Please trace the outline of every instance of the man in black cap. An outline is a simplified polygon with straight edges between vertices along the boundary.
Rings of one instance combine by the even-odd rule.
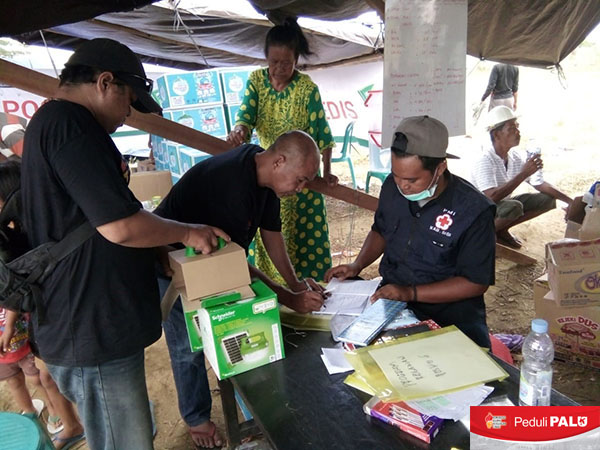
[[[86,220],[98,231],[59,263],[43,286],[43,321],[37,309],[33,316],[34,329],[40,353],[63,394],[76,404],[83,419],[88,444],[91,449],[152,449],[152,426],[144,374],[144,349],[161,336],[161,318],[152,247],[180,242],[208,254],[217,246],[217,235],[229,239],[221,230],[203,225],[191,225],[163,219],[144,210],[126,185],[127,168],[110,136],[128,117],[132,106],[142,113],[157,112],[161,109],[150,97],[151,85],[137,56],[128,47],[109,39],[95,39],[82,44],[66,63],[55,98],[43,105],[31,120],[25,135],[22,174],[23,219],[32,245],[59,240]]]
[[[441,122],[426,115],[403,119],[395,130],[392,146],[392,171],[383,184],[373,225],[356,260],[352,263],[331,268],[326,275],[327,282],[333,277],[344,279],[356,276],[383,254],[379,270],[384,279],[370,301],[382,298],[405,301],[420,320],[432,319],[442,326],[455,325],[480,346],[490,347],[483,294],[494,281],[495,257],[494,204],[467,182],[448,171],[446,158],[454,158],[446,152],[448,144],[448,131]]]

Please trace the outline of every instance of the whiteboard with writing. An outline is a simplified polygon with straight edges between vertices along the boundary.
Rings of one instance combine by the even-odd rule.
[[[442,121],[447,127],[451,136],[465,134],[465,88],[466,66],[467,10],[467,0],[387,0],[385,15],[384,87],[383,110],[383,142],[389,145],[394,129],[402,118],[418,115],[428,115]]]

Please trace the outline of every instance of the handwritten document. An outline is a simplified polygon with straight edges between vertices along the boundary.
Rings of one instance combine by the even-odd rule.
[[[340,281],[334,277],[326,287],[326,291],[330,291],[330,295],[325,301],[321,309],[313,314],[333,314],[340,313],[348,315],[360,315],[367,305],[369,297],[376,291],[380,281],[379,279],[369,280],[348,280]]]
[[[397,344],[382,346],[374,346],[369,352],[393,388],[402,394],[403,398],[408,399],[420,398],[454,391],[504,377],[506,373],[482,350],[459,330],[454,327],[444,328],[421,334],[426,337],[417,335],[399,340]]]
[[[386,147],[392,140],[393,131],[402,118],[417,115],[429,115],[442,121],[447,127],[451,136],[465,134],[465,89],[466,67],[467,11],[467,0],[387,0],[385,13],[386,35],[384,62],[383,129],[383,143]]]

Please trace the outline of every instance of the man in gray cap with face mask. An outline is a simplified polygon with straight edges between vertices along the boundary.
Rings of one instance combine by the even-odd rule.
[[[91,449],[152,449],[152,428],[144,372],[144,349],[161,336],[161,317],[156,279],[154,275],[154,247],[179,242],[208,254],[216,247],[218,235],[229,239],[220,229],[199,225],[191,225],[163,219],[144,210],[127,187],[127,167],[109,135],[122,124],[134,108],[144,113],[161,111],[150,95],[151,85],[137,56],[128,47],[109,39],[94,39],[80,46],[66,63],[55,98],[43,105],[31,120],[25,135],[22,171],[23,220],[32,245],[59,240],[87,220],[96,232],[74,251],[60,261],[43,285],[42,314],[36,309],[32,320],[40,354],[63,394],[76,404],[83,421],[88,444]]]
[[[334,277],[344,279],[356,276],[383,254],[379,270],[384,280],[370,301],[382,298],[405,301],[420,320],[432,319],[442,326],[455,325],[478,344],[486,347],[490,347],[483,294],[494,281],[495,258],[494,217],[495,205],[467,182],[448,171],[446,158],[455,158],[445,152],[448,145],[448,131],[440,121],[427,116],[417,116],[403,119],[395,130],[392,145],[392,171],[383,184],[373,225],[356,260],[352,263],[331,268],[326,275],[327,281]]]

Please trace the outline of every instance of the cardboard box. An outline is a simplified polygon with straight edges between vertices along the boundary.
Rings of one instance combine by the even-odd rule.
[[[223,105],[214,105],[212,106],[207,106],[177,110],[173,110],[164,116],[180,124],[219,138],[224,138],[228,133],[228,129],[225,117],[225,110]]]
[[[261,281],[257,280],[250,285],[256,296],[245,300],[240,300],[240,296],[227,296],[204,300],[200,312],[200,326],[205,355],[218,378],[224,379],[284,358],[284,354],[278,304],[276,294]]]
[[[564,307],[570,306],[577,307],[596,305],[600,305],[600,240],[561,243],[561,242],[546,244],[546,260],[549,284],[558,305]]]
[[[154,196],[160,196],[161,198],[165,198],[171,189],[172,185],[171,175],[169,171],[148,171],[131,173],[129,188],[140,202],[147,201],[151,201]]]
[[[251,70],[247,69],[236,68],[238,69],[224,70],[220,70],[220,74],[224,93],[224,102],[230,104],[241,103],[243,99],[246,86]]]
[[[179,153],[179,157],[182,174],[188,171],[192,167],[196,164],[212,156],[211,155],[202,151],[187,147],[181,145],[178,149]]]
[[[201,332],[200,327],[200,312],[202,299],[194,300],[188,300],[184,293],[180,293],[184,314],[187,332],[191,351],[196,352],[203,349]],[[233,289],[222,294],[223,295],[230,295],[234,293],[239,293],[241,299],[253,298],[255,295],[253,290],[247,285],[234,289]]]
[[[178,144],[171,142],[167,142],[166,147],[168,160],[168,164],[170,172],[174,175],[180,177],[182,174],[179,157]]]
[[[164,75],[156,80],[156,83],[161,106],[164,108],[176,108],[218,103],[223,103],[221,82],[217,69]]]
[[[169,260],[171,268],[174,272],[172,280],[178,291],[182,292],[189,299],[198,299],[227,291],[237,286],[249,285],[251,281],[244,249],[234,242],[230,242],[224,247],[206,255],[197,255],[190,257],[185,256],[186,249],[177,250],[169,253]]]
[[[542,276],[534,281],[534,297],[536,316],[542,318],[548,322],[549,328],[549,333],[554,343],[556,358],[578,363],[583,365],[600,369],[600,306],[577,307],[560,307],[554,300],[547,298],[551,293],[546,274]]]

